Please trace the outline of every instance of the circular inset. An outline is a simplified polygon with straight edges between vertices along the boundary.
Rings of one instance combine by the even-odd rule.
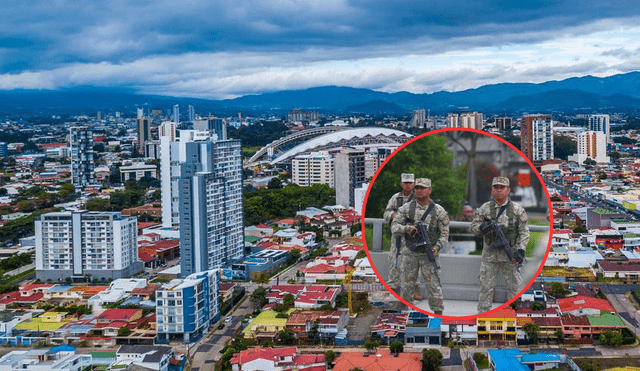
[[[542,269],[550,248],[552,220],[547,219],[551,199],[540,175],[532,164],[519,150],[495,135],[472,129],[442,129],[423,134],[404,144],[389,157],[376,173],[368,189],[364,204],[363,235],[372,236],[365,240],[365,249],[375,273],[391,294],[403,304],[421,312],[445,318],[451,317],[457,319],[473,318],[502,309],[513,302],[528,289]],[[365,233],[365,219],[374,224],[371,233]]]

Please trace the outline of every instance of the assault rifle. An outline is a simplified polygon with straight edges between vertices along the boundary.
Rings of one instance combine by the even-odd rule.
[[[517,264],[517,268],[518,270],[522,267],[524,259],[524,251],[520,248],[515,254],[512,249],[512,248],[503,232],[501,227],[497,225],[495,221],[485,217],[485,225],[480,227],[483,234],[487,235],[488,234],[493,233],[495,237],[495,241],[489,246],[489,251],[492,251],[496,248],[502,247],[503,250],[511,261]]]
[[[438,272],[440,268],[437,263],[432,247],[432,244],[429,238],[428,233],[428,229],[424,223],[416,223],[414,224],[418,231],[419,236],[417,241],[412,244],[408,247],[410,251],[415,251],[423,247],[425,248],[429,261],[434,264],[436,276],[440,282],[440,278]]]

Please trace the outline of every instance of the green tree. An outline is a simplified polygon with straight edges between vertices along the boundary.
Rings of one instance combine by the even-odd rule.
[[[123,326],[117,330],[117,336],[121,337],[125,337],[130,335],[132,332],[128,327],[124,326]]]
[[[562,283],[557,282],[553,282],[550,289],[548,290],[548,294],[554,297],[563,297],[567,295],[568,294],[568,290],[566,290],[562,284]]]
[[[421,360],[422,364],[422,371],[434,371],[439,370],[442,363],[443,355],[439,350],[435,349],[424,349],[422,352],[422,356]]]
[[[535,302],[531,305],[531,309],[535,311],[541,311],[545,309],[546,309],[546,304],[543,302]]]
[[[394,340],[396,341],[391,342],[389,348],[390,346],[390,351],[393,353],[399,353],[403,352],[403,342],[398,340]]]
[[[608,330],[606,330],[600,333],[600,340],[602,344],[612,347],[617,347],[621,345],[623,341],[623,337],[621,333],[619,332]]]
[[[568,137],[559,135],[554,135],[553,139],[554,141],[554,157],[560,159],[567,160],[569,155],[574,155],[577,151],[577,142],[573,140]]]
[[[251,299],[257,307],[261,308],[262,307],[266,304],[267,300],[266,301],[267,289],[261,286],[256,289],[255,289],[251,295]]]
[[[364,345],[367,350],[371,353],[375,352],[375,351],[379,346],[380,345],[379,342],[371,339],[365,339],[365,343]]]
[[[301,256],[301,252],[299,249],[295,248],[296,249],[292,249],[289,254],[289,262],[290,264],[294,264],[299,260]]]
[[[276,336],[277,339],[279,344],[284,345],[290,345],[294,344],[295,340],[295,332],[289,329],[285,329],[280,331],[279,331]]]
[[[524,330],[526,334],[528,339],[534,344],[538,343],[537,342],[540,329],[539,325],[536,324],[532,322],[529,322],[523,326],[523,330]]]
[[[562,343],[564,340],[564,334],[562,330],[563,329],[557,329],[554,333],[554,337],[558,343]]]
[[[282,187],[282,181],[277,177],[273,177],[268,183],[267,189],[281,189]]]
[[[295,299],[294,295],[287,293],[283,298],[283,303],[287,308],[291,308],[294,305]]]
[[[453,167],[453,153],[447,149],[448,140],[444,136],[438,135],[430,135],[418,139],[389,159],[373,184],[366,205],[366,217],[382,218],[387,202],[394,193],[400,191],[400,174],[406,172],[413,172],[417,178],[431,178],[433,191],[431,197],[444,207],[450,215],[457,215],[462,209],[464,197],[466,170],[462,167]]]
[[[332,350],[327,350],[325,353],[325,358],[328,365],[331,365],[335,359],[336,355],[336,353]]]

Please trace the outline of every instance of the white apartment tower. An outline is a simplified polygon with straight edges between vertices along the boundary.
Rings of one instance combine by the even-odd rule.
[[[426,113],[425,109],[419,109],[413,111],[413,115],[411,121],[410,119],[409,127],[414,127],[421,128],[425,127],[426,119]]]
[[[84,278],[88,275],[96,279],[120,278],[129,277],[137,273],[143,269],[142,263],[138,260],[137,239],[137,218],[123,216],[118,212],[81,212],[56,212],[44,214],[38,217],[35,222],[36,278],[43,280],[51,279],[55,281],[62,280],[68,277]]]
[[[76,189],[95,184],[93,140],[92,131],[86,127],[81,126],[79,127],[70,127],[71,170],[72,174],[72,181]]]
[[[586,131],[578,134],[577,143],[577,154],[568,157],[570,161],[575,161],[580,164],[583,164],[586,159],[589,158],[599,163],[610,163],[610,158],[606,154],[606,135],[600,131]]]
[[[595,114],[589,115],[588,122],[588,130],[593,131],[598,131],[604,133],[605,137],[606,143],[610,143],[610,116],[607,114]]]
[[[537,118],[533,120],[533,161],[543,161],[553,159],[553,137],[552,133],[553,125],[552,126],[553,121],[550,119]]]
[[[318,152],[304,155],[299,155],[292,159],[292,182],[300,186],[310,186],[314,184],[325,184],[332,188],[334,187],[334,159],[329,153],[325,151]]]

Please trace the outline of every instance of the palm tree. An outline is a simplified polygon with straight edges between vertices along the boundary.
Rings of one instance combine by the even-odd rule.
[[[528,323],[523,326],[523,329],[527,335],[527,337],[533,344],[537,343],[539,331],[540,331],[539,325],[536,324],[532,322]]]

